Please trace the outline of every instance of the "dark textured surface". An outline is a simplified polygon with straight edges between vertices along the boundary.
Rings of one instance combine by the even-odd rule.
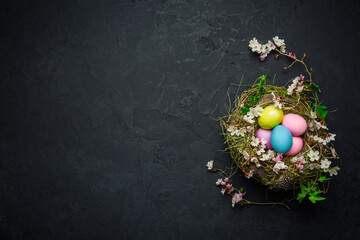
[[[4,239],[264,239],[359,239],[360,202],[359,105],[359,5],[356,1],[194,1],[80,1],[38,1],[10,2],[1,5],[0,20],[1,30],[0,43],[1,148],[0,171],[0,237]],[[285,59],[274,60],[274,54],[262,63],[247,48],[249,39],[255,36],[264,41],[275,35],[284,38],[289,49],[298,54],[309,53],[309,63],[314,69],[314,80],[322,87],[324,104],[339,111],[330,114],[328,124],[331,131],[337,134],[336,147],[342,158],[338,163],[342,170],[332,183],[327,200],[316,205],[292,203],[290,211],[280,207],[263,207],[231,208],[230,198],[222,196],[215,184],[217,176],[207,171],[204,164],[212,158],[222,168],[230,162],[228,156],[219,150],[223,149],[218,123],[208,117],[218,103],[215,115],[220,116],[224,111],[227,89],[233,94],[237,89],[231,86],[243,78],[244,83],[250,83],[261,74],[276,75],[276,83],[283,84],[304,70],[299,65],[286,73],[281,67],[289,62]],[[235,184],[245,186],[249,200],[265,201],[265,188],[240,176],[234,176]],[[281,199],[283,193],[268,193],[269,200]]]

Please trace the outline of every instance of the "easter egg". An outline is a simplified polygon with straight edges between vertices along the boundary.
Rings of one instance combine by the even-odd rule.
[[[275,105],[270,105],[266,107],[265,107],[263,111],[261,112],[261,116],[259,117],[258,122],[259,126],[264,129],[271,129],[278,125],[282,122],[283,118],[283,111],[277,107],[273,106]]]
[[[303,146],[303,141],[301,137],[293,137],[292,139],[293,141],[292,146],[289,151],[284,154],[288,156],[293,156],[297,154],[302,150]]]
[[[282,125],[278,125],[272,130],[271,137],[271,143],[272,147],[276,152],[281,153],[286,153],[291,149],[293,142],[293,138],[290,131],[284,126]]]
[[[259,140],[263,139],[267,141],[266,145],[265,145],[267,149],[271,149],[272,148],[271,143],[270,137],[271,139],[271,134],[272,130],[268,130],[260,128],[259,128],[256,133],[256,138],[261,139]]]
[[[300,136],[305,133],[307,129],[307,125],[306,121],[302,116],[295,114],[287,114],[283,117],[282,124],[282,125],[288,128],[294,137],[295,136]]]

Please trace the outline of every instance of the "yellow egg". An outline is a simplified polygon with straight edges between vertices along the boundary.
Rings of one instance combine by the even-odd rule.
[[[273,106],[275,105],[270,105],[266,107],[265,107],[263,111],[261,112],[261,116],[259,117],[258,122],[259,126],[264,129],[271,129],[278,125],[282,122],[283,116],[283,111],[277,107]]]

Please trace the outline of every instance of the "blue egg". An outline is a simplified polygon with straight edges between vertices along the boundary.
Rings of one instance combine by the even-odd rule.
[[[288,128],[282,125],[277,125],[272,131],[270,139],[271,143],[272,146],[275,151],[279,153],[285,153],[289,151],[291,149],[293,141],[292,135]]]

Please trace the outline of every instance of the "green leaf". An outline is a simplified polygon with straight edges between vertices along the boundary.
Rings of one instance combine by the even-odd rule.
[[[301,183],[300,189],[301,187],[301,192],[304,193],[308,192],[307,191],[307,188],[303,185]]]
[[[264,92],[263,86],[266,80],[266,76],[268,75],[263,75],[259,77],[260,81],[258,84],[255,85],[257,85],[259,89],[258,93],[257,97],[258,95],[258,100],[260,97]],[[257,101],[256,102],[257,104]]]
[[[299,202],[300,204],[305,197],[306,197],[306,193],[299,193],[297,199],[295,199],[299,201]]]
[[[328,112],[329,111],[324,110],[328,108],[327,107],[323,105],[319,106],[316,110],[316,113],[323,117],[324,118],[325,118]]]
[[[325,197],[311,196],[310,195],[309,199],[312,203],[316,203],[316,201],[321,201],[327,199]]]
[[[298,200],[300,204],[305,197],[306,197],[307,189],[304,185],[301,184],[300,186],[301,190],[301,193],[298,193],[297,202]]]
[[[249,109],[243,108],[241,110],[243,115],[246,115],[248,113]]]
[[[313,85],[309,84],[305,84],[304,86],[309,88],[314,91],[319,90],[320,90],[320,87],[318,86]]]
[[[243,115],[246,115],[249,111],[249,105],[247,104],[245,104],[244,108],[239,109],[241,110]]]
[[[319,194],[324,192],[322,191],[315,191],[310,194],[309,195],[313,196],[317,196]]]
[[[317,181],[319,182],[323,182],[327,180],[330,180],[332,178],[328,178],[325,176],[320,177]]]
[[[315,198],[314,200],[315,196],[310,196],[309,199],[312,203],[316,203],[316,201]]]
[[[255,99],[255,97],[253,96],[251,96],[250,101],[250,105],[254,103]]]

